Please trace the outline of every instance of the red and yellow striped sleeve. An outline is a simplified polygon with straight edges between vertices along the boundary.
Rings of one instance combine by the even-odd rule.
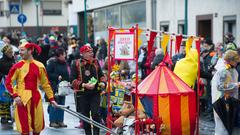
[[[42,87],[45,92],[47,96],[50,101],[54,101],[54,96],[53,91],[50,84],[46,71],[47,70],[43,67],[39,67],[40,69],[40,82],[42,86]]]
[[[5,83],[7,89],[13,97],[14,98],[18,96],[16,89],[13,88],[14,81],[16,81],[18,74],[19,69],[24,63],[22,62],[20,62],[14,65],[13,66],[10,70],[7,76]]]

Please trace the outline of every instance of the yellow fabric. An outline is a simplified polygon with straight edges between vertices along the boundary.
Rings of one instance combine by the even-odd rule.
[[[186,96],[182,95],[181,98],[181,123],[182,131],[182,135],[190,135],[190,124],[189,113],[188,100],[189,100],[188,96]]]
[[[51,87],[47,74],[47,72],[43,64],[37,61],[34,61],[35,64],[39,67],[40,75],[39,81],[48,98],[50,99],[54,97],[52,88]]]
[[[15,80],[16,80],[19,70],[18,68],[14,73],[11,79],[11,81],[12,87],[13,85]],[[13,92],[12,95],[16,94],[17,92],[16,86],[13,87]]]
[[[191,87],[193,88],[196,80],[197,79],[198,65],[198,53],[196,49],[191,49],[187,55],[186,56],[186,57],[180,60],[176,63],[176,65],[174,69],[174,73],[179,77],[186,83]]]
[[[144,31],[142,29],[138,29],[138,47],[137,48],[139,49],[142,43],[142,41],[140,37],[142,32]]]
[[[139,98],[138,100],[138,110],[140,110],[144,112],[145,112],[145,110]]]
[[[32,96],[32,90],[29,90],[25,89],[25,78],[28,72],[32,72],[31,71],[29,68],[30,63],[34,63],[39,69],[39,76],[37,85],[39,86],[41,84],[42,87],[46,94],[49,99],[51,99],[54,97],[53,92],[48,79],[45,68],[43,64],[35,60],[27,61],[22,60],[21,62],[24,62],[23,66],[15,70],[15,71],[12,77],[11,78],[11,85],[13,86],[15,80],[17,84],[13,90],[14,90],[13,94],[15,93],[19,96],[20,96],[25,107],[26,105],[28,109],[28,113],[29,119],[28,117],[29,125],[29,130],[32,131],[31,122],[32,117],[31,119],[30,111]],[[34,132],[39,132],[43,129],[44,125],[44,123],[43,110],[41,96],[38,103],[34,107],[34,111],[35,117],[33,118],[35,122],[34,125]],[[21,114],[18,113],[18,107],[16,107],[15,112],[15,117],[17,128],[17,130],[21,133],[22,133],[21,124],[20,124]]]
[[[170,119],[170,107],[169,96],[164,97],[160,96],[159,97],[159,115],[162,119],[163,123],[166,128],[166,130],[165,128],[161,135],[171,135]]]
[[[28,117],[28,122],[29,132],[32,132],[34,129],[34,132],[39,133],[41,132],[44,127],[44,121],[43,112],[43,108],[42,104],[38,104],[38,105],[34,107],[34,127],[32,127],[32,119],[30,111],[31,104],[31,100],[29,100],[27,104],[26,104],[28,112],[27,111]],[[17,105],[15,111],[15,118],[17,130],[18,132],[22,133],[22,128],[20,122],[20,118],[21,114],[19,114]],[[42,102],[42,100],[39,101]]]
[[[27,74],[29,71],[29,66],[31,62],[35,63],[39,68],[40,73],[40,77],[38,82],[40,82],[42,86],[42,87],[46,93],[46,94],[49,99],[54,97],[53,92],[47,77],[46,71],[43,64],[37,61],[33,60],[34,61],[23,61],[25,62],[23,66],[15,71],[15,72],[12,78],[11,77],[11,82],[12,86],[13,86],[15,79],[17,82],[17,90],[15,87],[13,94],[16,93],[20,96],[22,101],[25,106],[32,96],[32,94],[31,90],[25,90],[25,81],[24,79]]]
[[[159,94],[162,93],[169,93],[167,85],[167,81],[166,83],[167,80],[165,76],[164,69],[165,68],[162,68],[161,72],[160,76],[161,74],[160,79],[159,88],[158,92]]]
[[[189,37],[186,42],[186,48],[185,46],[186,52],[187,55],[189,51],[192,46],[193,38],[194,37]]]
[[[167,47],[170,37],[171,36],[167,34],[163,34],[163,38],[161,42],[161,46],[163,50],[164,54],[165,54]]]

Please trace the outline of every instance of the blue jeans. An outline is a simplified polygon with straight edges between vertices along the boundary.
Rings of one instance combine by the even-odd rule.
[[[64,118],[64,111],[58,108],[56,108],[51,105],[49,105],[48,108],[49,116],[49,120],[51,123],[54,122],[63,122]],[[59,97],[55,97],[56,102],[60,105],[65,105],[65,96],[57,96]]]

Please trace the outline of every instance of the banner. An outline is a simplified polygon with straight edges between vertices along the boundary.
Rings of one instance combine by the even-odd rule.
[[[114,44],[114,58],[120,60],[133,60],[135,58],[134,53],[134,46],[135,42],[134,42],[135,40],[134,33],[115,33]]]
[[[167,34],[163,34],[163,38],[161,42],[161,46],[165,55],[167,48],[167,47],[170,37],[171,36]]]

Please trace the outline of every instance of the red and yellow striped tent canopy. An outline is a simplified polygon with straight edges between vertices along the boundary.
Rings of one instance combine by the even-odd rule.
[[[163,63],[161,63],[155,70],[140,83],[138,87],[140,99],[146,113],[151,117],[157,117],[158,115],[161,117],[166,128],[162,134],[165,135],[194,135],[196,116],[196,103],[195,94],[193,90],[186,84]]]

